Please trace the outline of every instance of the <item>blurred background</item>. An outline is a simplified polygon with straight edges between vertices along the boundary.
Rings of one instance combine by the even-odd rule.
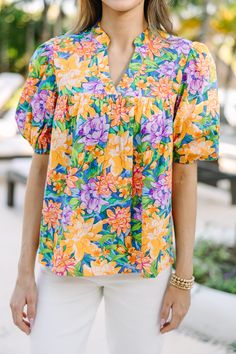
[[[206,43],[214,56],[217,68],[221,113],[220,156],[219,160],[214,162],[198,161],[198,207],[196,231],[196,241],[194,255],[194,273],[196,280],[192,293],[192,303],[189,311],[178,329],[164,335],[167,339],[163,354],[196,354],[225,354],[236,353],[236,4],[235,0],[193,0],[171,1],[171,12],[175,31],[181,36]],[[75,0],[0,1],[0,181],[0,314],[0,354],[28,354],[28,337],[14,325],[10,313],[9,300],[15,283],[21,238],[23,209],[25,187],[32,155],[31,146],[18,134],[14,117],[17,101],[27,73],[28,62],[36,46],[51,37],[63,34],[72,27],[77,13]],[[89,338],[88,354],[108,354],[106,344],[102,302]]]

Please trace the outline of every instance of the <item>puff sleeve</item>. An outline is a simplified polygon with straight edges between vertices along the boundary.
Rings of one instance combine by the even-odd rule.
[[[174,115],[173,134],[173,162],[184,163],[192,163],[198,160],[217,160],[219,156],[219,146],[220,112],[217,82],[216,66],[213,58],[207,46],[203,43],[195,41],[191,43],[191,48],[183,71],[181,88],[177,98]]]
[[[19,132],[30,144],[35,152],[39,154],[49,153],[50,149],[51,136],[54,112],[57,98],[57,89],[54,70],[53,59],[53,49],[52,40],[49,40],[39,45],[35,50],[32,55],[29,62],[27,77],[22,90],[20,96],[16,109],[15,118]]]

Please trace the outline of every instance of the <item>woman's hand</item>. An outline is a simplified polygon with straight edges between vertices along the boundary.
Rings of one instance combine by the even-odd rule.
[[[34,276],[30,275],[26,275],[24,276],[18,277],[13,293],[10,300],[10,305],[12,313],[12,317],[15,324],[17,326],[24,332],[29,335],[31,331],[31,327],[36,314],[37,296],[37,288]],[[24,310],[25,305],[27,305],[27,314]],[[28,322],[26,319],[27,316]]]
[[[30,334],[31,330],[32,322],[30,319],[34,319],[36,311],[37,291],[35,280],[34,271],[35,262],[39,241],[40,220],[42,215],[43,199],[46,178],[48,165],[49,154],[40,154],[34,153],[32,159],[30,171],[27,180],[24,208],[24,212],[22,238],[20,256],[18,263],[18,275],[13,293],[11,297],[10,304],[14,323],[26,334]],[[24,306],[27,305],[27,313],[24,312]]]
[[[166,290],[163,300],[161,312],[160,314],[161,322],[160,332],[165,333],[170,331],[178,327],[181,322],[188,311],[191,303],[191,294],[190,290],[180,289],[176,287],[171,284],[169,284]],[[172,312],[171,320],[167,322],[168,316],[169,318],[170,308]]]

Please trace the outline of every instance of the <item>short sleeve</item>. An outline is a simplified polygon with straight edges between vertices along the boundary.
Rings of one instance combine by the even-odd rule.
[[[191,43],[191,48],[183,71],[181,88],[176,101],[174,117],[173,132],[173,162],[184,163],[192,163],[198,160],[217,160],[219,156],[219,140],[220,118],[220,109],[218,92],[216,66],[213,58],[207,46],[203,43],[195,41]]]
[[[22,90],[20,96],[16,109],[15,118],[19,132],[30,144],[35,152],[39,154],[49,153],[50,147],[53,118],[57,97],[57,89],[54,70],[53,59],[53,51],[52,40],[49,40],[39,45],[35,50],[32,55],[29,62],[27,77]]]

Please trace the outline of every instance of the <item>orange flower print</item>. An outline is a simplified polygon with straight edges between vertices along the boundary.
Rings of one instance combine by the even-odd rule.
[[[167,77],[163,77],[161,78],[156,82],[155,83],[152,88],[153,94],[162,99],[166,99],[171,95],[172,91],[172,82],[168,76]]]
[[[64,190],[65,193],[69,195],[71,195],[72,194],[71,189],[76,187],[76,180],[77,182],[79,178],[76,176],[74,175],[76,174],[78,170],[77,168],[73,168],[69,167],[68,170],[68,174],[65,176],[66,186]]]
[[[70,161],[69,158],[68,154],[71,150],[71,137],[69,134],[68,130],[61,131],[60,128],[55,128],[53,137],[52,142],[56,148],[52,151],[51,168],[55,168],[59,165],[64,166],[68,166]]]
[[[216,89],[211,89],[210,91],[209,89],[208,96],[207,111],[207,115],[210,115],[214,117],[216,116],[219,110],[219,102],[218,98],[217,91]]]
[[[96,191],[97,189],[98,194],[108,197],[113,193],[111,192],[116,192],[116,184],[115,186],[116,178],[111,174],[113,173],[108,173],[98,177],[98,182],[96,183],[97,187]]]
[[[209,75],[209,65],[208,58],[207,58],[202,55],[196,60],[196,67],[200,74],[201,75],[206,78],[207,78],[207,75]]]
[[[43,207],[42,211],[44,223],[48,225],[48,229],[54,228],[55,229],[58,225],[59,227],[59,222],[61,218],[62,212],[61,207],[61,203],[54,202],[53,200],[49,200],[47,203],[44,199],[43,203]]]
[[[188,160],[190,163],[194,161],[195,161],[196,156],[201,156],[203,160],[204,159],[207,159],[209,155],[213,154],[215,150],[212,146],[213,142],[202,137],[201,139],[195,140],[193,141],[188,144],[184,144],[178,151],[181,156],[181,162],[183,163]]]
[[[82,56],[84,56],[85,59],[89,58],[95,53],[96,49],[96,47],[94,43],[88,41],[83,44],[84,45],[80,45],[76,48],[78,49],[78,54]]]
[[[109,262],[106,260],[99,260],[99,259],[96,261],[92,261],[91,264],[91,268],[86,265],[84,265],[83,271],[87,276],[98,275],[110,275],[117,274],[121,268],[122,267],[116,267],[116,262],[112,261],[113,262]]]
[[[107,213],[108,219],[106,219],[106,221],[111,227],[111,232],[116,232],[118,236],[123,232],[125,233],[129,229],[130,217],[130,207],[125,208],[117,207],[116,207],[114,211],[114,213],[111,209],[107,210]]]
[[[55,121],[59,121],[63,123],[65,120],[69,120],[70,118],[69,114],[68,114],[67,97],[65,96],[63,96],[58,100],[57,109],[55,113],[54,119]]]
[[[127,198],[128,197],[131,195],[132,179],[130,178],[122,178],[120,175],[117,179],[117,190],[119,194],[119,197]]]
[[[47,148],[48,144],[49,140],[50,142],[51,129],[49,129],[46,127],[45,127],[42,132],[38,140],[38,144],[39,148],[43,149],[43,150]]]
[[[62,276],[67,274],[68,271],[71,276],[74,276],[74,271],[75,261],[74,259],[69,257],[68,255],[64,253],[62,248],[55,248],[52,260],[52,266],[53,264],[52,271],[57,275]]]
[[[143,179],[142,168],[141,170],[140,166],[135,166],[133,173],[132,190],[133,196],[137,195],[141,197],[143,185]]]
[[[163,45],[161,41],[157,41],[153,40],[155,41],[151,41],[149,45],[150,45],[150,48],[153,54],[158,56],[160,55],[162,50],[163,50]]]
[[[136,269],[143,270],[145,269],[149,274],[150,271],[151,261],[150,257],[146,256],[145,258],[141,252],[140,255],[137,257],[136,262],[137,264]]]
[[[114,107],[111,113],[111,126],[118,126],[121,118],[124,122],[128,122],[129,121],[129,117],[128,112],[126,105],[126,101],[124,98],[120,97],[119,97],[116,102],[115,101]]]
[[[61,193],[63,190],[64,186],[64,182],[65,178],[64,174],[63,174],[59,172],[58,173],[54,170],[49,169],[47,175],[47,184],[51,186],[52,186],[54,192]]]
[[[20,97],[19,102],[22,103],[31,101],[31,97],[33,96],[36,91],[37,86],[36,86],[38,82],[38,79],[32,78],[30,78],[25,82],[22,94]]]

